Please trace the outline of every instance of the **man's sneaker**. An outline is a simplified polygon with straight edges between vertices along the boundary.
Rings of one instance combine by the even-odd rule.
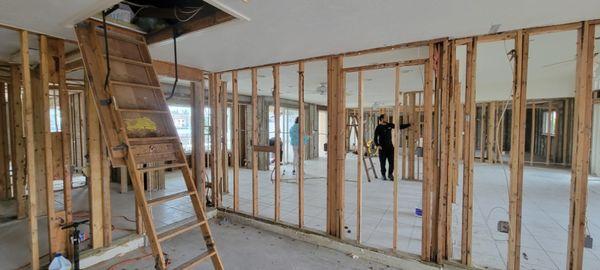
[[[394,179],[393,175],[389,175],[388,177],[390,181],[393,181]]]
[[[385,176],[383,174],[382,176],[382,180],[385,181],[387,180]]]

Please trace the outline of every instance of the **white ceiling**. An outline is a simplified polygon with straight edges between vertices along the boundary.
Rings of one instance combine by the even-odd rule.
[[[356,0],[302,1],[258,0],[210,0],[221,7],[248,19],[240,19],[197,32],[182,36],[178,42],[179,63],[214,71],[271,63],[441,37],[459,37],[486,33],[492,24],[500,24],[500,31],[528,27],[570,22],[600,17],[600,0],[579,0],[576,4],[565,0],[495,1],[461,0],[448,1],[430,0],[415,1],[381,0],[365,2]],[[119,1],[117,0],[48,0],[42,3],[32,0],[0,1],[0,23],[73,40],[73,24]],[[530,61],[529,98],[539,97],[571,96],[573,62],[544,67],[549,64],[560,62],[574,58],[574,33],[562,33],[533,39],[531,43]],[[507,98],[510,94],[511,71],[504,53],[512,47],[511,42],[498,42],[481,45],[479,51],[477,82],[479,100],[495,100]],[[365,72],[365,106],[376,103],[391,104],[394,84],[393,69]],[[423,57],[427,50],[416,48],[345,59],[345,67]],[[306,101],[326,105],[326,98],[315,91],[326,79],[325,61],[306,63]],[[282,97],[296,99],[297,75],[294,65],[281,70]],[[422,69],[413,68],[401,76],[401,91],[421,90]],[[172,41],[151,45],[153,58],[172,61]],[[272,87],[271,69],[260,69],[259,94],[269,95]],[[350,74],[347,81],[348,104],[352,107],[356,100],[356,74]],[[13,38],[0,38],[0,54],[13,54],[18,45]],[[250,94],[249,72],[241,72],[240,77],[240,93]],[[458,58],[464,64],[464,55]]]
[[[74,40],[74,34],[73,25],[78,22],[89,17],[98,12],[116,3],[121,2],[118,0],[46,0],[42,1],[30,0],[4,0],[0,2],[0,24],[11,26],[18,28],[61,38]]]
[[[249,18],[249,22],[242,19],[183,36],[178,46],[181,64],[203,68],[210,71],[217,71],[342,52],[442,37],[459,37],[487,33],[493,24],[500,24],[500,31],[528,27],[570,22],[600,17],[600,1],[592,0],[567,1],[563,0],[508,0],[502,1],[456,0],[451,1],[431,0],[412,1],[388,0],[365,1],[361,0],[306,0],[302,1],[256,0],[213,0]],[[172,41],[151,46],[153,57],[163,60],[172,61]]]

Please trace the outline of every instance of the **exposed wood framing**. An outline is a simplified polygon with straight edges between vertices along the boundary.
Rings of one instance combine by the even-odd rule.
[[[238,81],[238,75],[237,71],[233,71],[231,75],[232,77],[232,120],[233,130],[232,134],[233,138],[232,147],[233,180],[233,205],[234,211],[239,211],[239,180],[240,152],[239,148],[240,142],[240,119],[239,104]]]
[[[203,74],[204,76],[203,70],[196,68],[178,64],[177,71],[177,76],[180,80],[184,80],[193,82],[197,82],[203,80]],[[152,60],[152,64],[157,74],[157,75],[171,78],[175,78],[175,65],[174,63],[158,60]]]
[[[593,101],[592,90],[592,79],[594,52],[595,25],[592,25],[588,22],[584,22],[582,28],[578,31],[577,54],[577,63],[574,122],[573,137],[571,184],[569,215],[569,236],[566,269],[583,269],[584,240],[586,236],[586,213],[591,139]]]
[[[226,137],[228,127],[227,118],[227,82],[222,80],[218,97],[219,97],[218,107],[219,109],[219,121],[217,127],[220,127],[219,132],[219,160],[221,163],[221,168],[219,168],[219,177],[218,177],[220,186],[219,193],[218,202],[217,206],[222,205],[223,193],[229,193],[228,168],[229,163],[228,160],[228,153]]]
[[[104,238],[101,237],[103,229],[102,184],[102,156],[100,126],[97,112],[94,103],[91,89],[85,93],[88,99],[87,114],[87,122],[88,136],[87,140],[88,146],[88,179],[87,177],[89,195],[90,211],[90,228],[92,239],[92,248],[99,248],[104,246]]]
[[[497,111],[496,102],[489,102],[487,108],[487,138],[486,143],[487,159],[487,163],[496,163],[495,156],[495,147],[497,138],[496,136],[496,132],[493,131],[496,129],[496,117]]]
[[[10,94],[8,95],[10,108],[10,121],[13,125],[13,129],[11,141],[11,151],[13,154],[12,160],[13,168],[13,182],[15,186],[15,193],[17,208],[17,218],[22,219],[26,217],[26,199],[25,195],[26,177],[26,144],[25,140],[24,109],[23,103],[21,95],[22,94],[21,69],[18,65],[11,65],[11,83]]]
[[[424,88],[423,104],[424,110],[423,151],[423,172],[422,199],[422,232],[421,259],[426,261],[430,260],[431,254],[431,248],[432,211],[432,190],[434,179],[433,132],[432,128],[434,124],[433,121],[433,99],[434,95],[432,86],[433,74],[434,46],[430,44],[429,49],[429,61],[425,64],[424,79],[425,83]]]
[[[101,170],[102,181],[101,179],[102,187],[102,210],[103,220],[102,224],[103,228],[103,239],[104,247],[110,246],[112,242],[112,216],[110,196],[110,188],[111,172],[110,159],[105,141],[100,139],[101,143],[101,153],[102,157]]]
[[[510,161],[509,165],[510,169],[509,202],[509,224],[508,261],[507,267],[509,270],[520,269],[521,222],[522,202],[523,168],[525,137],[526,108],[527,67],[529,36],[518,30],[515,40],[515,52],[513,81],[511,142]]]
[[[536,125],[536,104],[534,103],[531,108],[531,125],[530,130],[531,128],[530,141],[530,165],[533,165],[534,161],[535,153],[535,143],[536,135],[535,137]]]
[[[465,101],[465,127],[464,136],[466,144],[465,146],[463,176],[462,218],[461,249],[461,263],[468,266],[472,266],[473,210],[473,191],[474,165],[476,122],[476,102],[475,104],[476,91],[475,87],[476,73],[477,39],[473,38],[467,45],[466,60]]]
[[[344,84],[345,78],[345,74],[342,69],[343,67],[343,57],[335,56],[337,57],[329,57],[327,63],[327,75],[328,93],[327,97],[328,111],[328,138],[327,179],[327,233],[334,237],[341,238],[343,233],[344,223],[344,190],[345,154],[346,154],[344,142],[346,128],[345,123],[345,88]]]
[[[280,221],[281,201],[281,143],[280,139],[281,135],[280,118],[281,117],[280,112],[281,103],[280,98],[280,70],[279,65],[275,65],[272,70],[274,83],[272,96],[274,100],[274,114],[275,138],[274,147],[275,151],[274,156],[275,156],[274,173],[274,188],[275,186],[274,195],[274,221]],[[301,141],[303,138],[303,134],[301,133],[299,137]]]
[[[65,58],[64,45],[64,41],[57,42],[57,50],[58,60],[57,64],[59,92],[59,98],[61,117],[62,158],[63,186],[65,217],[65,221],[67,224],[72,222],[72,192],[71,157],[71,128],[70,124],[71,122],[69,110],[70,103],[69,102],[69,95],[66,84]]]
[[[449,134],[450,128],[449,97],[448,86],[449,80],[448,76],[449,66],[449,43],[446,41],[437,44],[441,45],[440,52],[441,69],[437,71],[442,73],[438,78],[437,96],[440,97],[439,104],[435,107],[441,109],[439,115],[439,144],[440,156],[439,181],[438,198],[437,234],[437,245],[434,250],[437,251],[436,260],[438,263],[447,258],[446,241],[446,228],[448,224],[449,213],[447,212],[449,191],[449,173],[448,169],[449,159]]]
[[[31,84],[31,78],[29,64],[29,36],[27,31],[21,29],[20,33],[21,49],[21,69],[23,93],[24,113],[25,140],[26,156],[27,163],[26,170],[26,175],[28,190],[28,200],[29,240],[29,244],[31,260],[31,269],[35,270],[40,269],[39,255],[38,231],[37,212],[38,208],[37,197],[36,174],[34,138],[33,121],[33,99]]]
[[[357,98],[358,110],[358,119],[357,128],[358,132],[357,137],[357,194],[356,203],[357,201],[356,217],[356,239],[357,243],[361,243],[361,235],[362,213],[362,187],[363,183],[362,178],[362,164],[360,164],[364,162],[364,148],[363,144],[364,136],[364,123],[363,116],[364,118],[363,101],[363,89],[364,85],[363,76],[363,71],[358,71],[358,83],[357,81],[358,88]],[[395,177],[397,180],[397,171],[399,170],[395,170]],[[365,172],[369,173],[366,169],[365,167]],[[394,239],[397,239],[396,234]]]
[[[342,70],[345,72],[352,72],[374,70],[380,69],[391,68],[407,66],[421,65],[425,63],[428,59],[416,59],[414,60],[409,60],[397,62],[393,62],[378,64],[374,64],[370,65],[360,66],[345,68]]]
[[[259,127],[258,112],[258,96],[257,73],[257,69],[253,67],[251,71],[252,97],[251,103],[252,107],[252,145],[255,146],[259,145],[259,137],[258,132]],[[252,154],[252,215],[257,216],[259,212],[258,191],[258,152],[253,149]]]
[[[42,35],[39,37],[40,55],[40,63],[39,68],[40,80],[41,100],[38,101],[41,108],[42,115],[41,118],[43,134],[43,159],[45,171],[46,200],[44,203],[46,204],[48,235],[49,241],[49,250],[50,254],[61,251],[58,246],[59,240],[55,238],[57,237],[54,228],[54,224],[56,221],[56,214],[55,212],[53,182],[54,181],[53,162],[52,136],[50,131],[49,94],[49,71],[50,63],[54,64],[54,62],[50,60],[48,53],[48,40],[46,36]]]
[[[192,164],[194,179],[203,206],[206,205],[206,169],[204,137],[204,130],[205,93],[204,78],[201,76],[197,78],[198,81],[191,82],[190,89],[191,87],[192,101],[192,146]]]
[[[394,162],[393,166],[397,169],[394,170],[393,189],[393,231],[392,248],[394,251],[397,249],[398,235],[398,186],[399,179],[398,166],[398,161],[399,147],[393,147]],[[394,109],[393,119],[395,127],[393,135],[394,140],[393,141],[396,146],[400,146],[400,114],[401,100],[402,94],[400,90],[400,67],[396,65],[395,69],[395,73],[394,104],[395,104]],[[360,122],[359,125],[363,125]],[[362,75],[362,71],[360,74]]]
[[[303,228],[304,224],[304,167],[305,151],[306,151],[303,137],[299,137],[301,138],[298,142],[298,166],[297,171],[298,193],[298,224],[299,228]],[[304,62],[298,62],[298,90],[299,122],[299,133],[303,135],[305,132],[305,113],[304,90]]]

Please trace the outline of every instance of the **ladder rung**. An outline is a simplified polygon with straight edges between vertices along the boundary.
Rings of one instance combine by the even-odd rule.
[[[167,114],[171,112],[168,110],[162,110],[144,109],[132,109],[122,108],[118,108],[117,110],[122,112],[141,113],[148,113],[163,114]]]
[[[167,230],[158,234],[158,239],[160,242],[165,241],[169,239],[185,232],[189,231],[206,223],[206,221],[202,221],[194,220],[192,221],[184,224],[184,225]]]
[[[150,89],[154,89],[161,90],[161,87],[159,86],[150,85],[144,84],[134,83],[121,81],[111,80],[110,83],[118,85],[133,87],[136,87]]]
[[[195,257],[189,261],[186,262],[174,269],[181,270],[183,270],[190,269],[190,268],[199,264],[206,259],[216,255],[216,251],[213,249],[209,248],[207,251]]]
[[[165,136],[163,137],[151,137],[133,138],[132,138],[127,139],[131,142],[150,142],[163,141],[176,140],[180,138],[176,136]]]
[[[160,197],[148,200],[147,203],[150,206],[152,206],[181,198],[189,195],[194,194],[194,192],[184,191],[176,193],[175,193]]]
[[[152,63],[149,63],[141,61],[130,59],[122,57],[114,56],[115,55],[110,55],[110,60],[112,60],[124,63],[142,66],[147,67],[153,67]],[[104,55],[105,57],[105,54]]]
[[[159,170],[175,168],[180,168],[188,165],[186,164],[188,163],[171,163],[173,164],[160,165],[162,166],[149,167],[138,169],[141,172],[147,172]]]

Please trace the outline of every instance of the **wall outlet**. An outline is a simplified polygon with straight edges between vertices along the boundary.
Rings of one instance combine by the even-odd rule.
[[[587,248],[592,249],[593,247],[593,239],[590,235],[586,235],[584,242],[584,247]]]
[[[504,233],[508,233],[509,231],[509,225],[508,221],[504,221],[500,220],[499,222],[498,220],[497,229],[498,231]]]

